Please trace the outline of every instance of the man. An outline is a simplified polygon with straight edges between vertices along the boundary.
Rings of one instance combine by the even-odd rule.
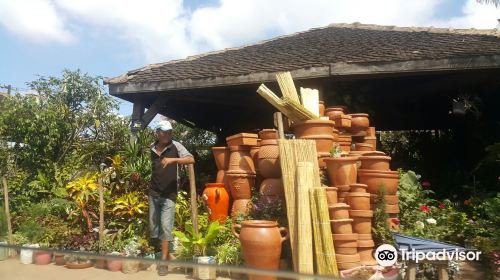
[[[158,252],[161,246],[161,260],[169,260],[169,245],[173,240],[172,231],[174,226],[175,214],[175,205],[177,194],[177,171],[178,164],[190,164],[194,163],[194,158],[183,145],[178,142],[172,140],[172,126],[169,121],[161,120],[156,127],[157,139],[151,146],[152,170],[151,184],[149,191],[149,215],[150,235],[151,239],[155,244]],[[168,267],[161,264],[158,268],[158,275],[163,276],[168,275]]]

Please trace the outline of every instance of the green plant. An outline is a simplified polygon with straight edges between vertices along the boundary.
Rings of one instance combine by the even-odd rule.
[[[336,158],[337,158],[341,157],[343,152],[339,144],[337,143],[331,148],[330,153],[331,157]]]
[[[380,185],[379,190],[377,198],[376,207],[374,211],[373,225],[372,230],[373,239],[377,245],[386,244],[394,244],[394,240],[387,221],[389,217],[386,212],[385,189],[385,185]]]
[[[98,197],[97,173],[86,173],[84,176],[80,177],[73,181],[69,183],[66,188],[68,193],[68,196],[76,202],[77,209],[71,212],[69,216],[76,216],[78,211],[86,224],[88,232],[92,232],[93,224],[92,218],[96,219],[97,216],[94,210],[90,204],[96,201]]]
[[[243,259],[241,253],[241,246],[239,242],[230,242],[223,244],[215,248],[216,254],[216,258],[219,265],[240,265],[243,263]]]
[[[120,227],[125,229],[125,233],[129,236],[145,234],[144,233],[146,222],[146,216],[145,212],[147,208],[146,199],[145,195],[138,192],[129,192],[131,193],[126,193],[119,197],[114,200],[113,204],[114,206],[112,210],[115,218],[114,224],[118,225]]]
[[[287,221],[284,209],[284,206],[281,199],[272,197],[264,196],[258,195],[260,194],[255,194],[252,198],[252,202],[250,214],[251,218],[257,220],[269,220],[276,221],[284,225]]]
[[[192,256],[206,256],[209,249],[211,249],[214,242],[218,234],[220,229],[220,225],[218,221],[214,221],[216,222],[211,222],[205,232],[201,232],[195,233],[191,225],[186,225],[186,230],[187,234],[179,231],[173,231],[174,235],[179,239],[183,247],[188,248],[188,252],[192,252]]]

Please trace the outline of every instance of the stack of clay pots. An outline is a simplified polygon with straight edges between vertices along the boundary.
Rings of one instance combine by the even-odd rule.
[[[260,184],[259,192],[262,200],[266,203],[271,203],[277,200],[284,202],[284,188],[283,186],[281,170],[279,158],[278,135],[277,130],[273,129],[264,129],[259,132],[260,146],[258,152],[258,168],[262,181]]]
[[[234,217],[240,214],[248,214],[250,201],[252,196],[252,190],[255,185],[256,171],[254,163],[250,153],[251,146],[257,146],[257,134],[241,133],[227,138],[225,139],[229,147],[229,162],[228,169],[226,173],[228,183],[231,196],[233,201],[231,211],[231,216]]]
[[[223,183],[228,193],[230,192],[229,185],[227,181],[227,175],[226,177],[228,166],[229,168],[229,148],[227,147],[212,147],[212,150],[217,168],[218,170],[216,178],[216,183]]]

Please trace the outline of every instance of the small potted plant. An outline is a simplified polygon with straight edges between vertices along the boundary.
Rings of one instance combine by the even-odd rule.
[[[187,224],[185,228],[187,234],[179,231],[174,231],[174,235],[178,237],[183,247],[189,248],[188,250],[193,253],[193,262],[200,264],[216,264],[215,256],[209,256],[208,253],[213,249],[212,247],[220,230],[220,225],[218,220],[210,223],[205,232],[201,232],[195,233],[191,225]],[[193,277],[204,280],[216,279],[216,269],[212,267],[198,267],[193,270]]]
[[[95,235],[92,233],[88,233],[84,235],[71,235],[65,245],[65,249],[74,251],[76,254],[68,254],[64,256],[66,263],[66,267],[70,269],[81,269],[88,268],[93,266],[93,261],[87,256],[76,253],[81,252],[90,252],[95,245],[96,239]]]

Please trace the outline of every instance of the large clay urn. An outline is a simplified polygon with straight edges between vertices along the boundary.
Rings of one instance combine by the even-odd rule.
[[[227,218],[229,209],[229,195],[225,189],[224,184],[218,183],[207,183],[203,192],[203,196],[210,210],[209,220],[212,221],[218,220],[222,224],[224,224]]]
[[[241,145],[242,146],[229,146],[230,152],[228,171],[234,172],[255,174],[255,167],[252,158],[250,154],[250,147]]]
[[[229,161],[229,148],[227,147],[212,147],[212,150],[216,164],[218,170],[226,170],[228,169]]]
[[[242,222],[241,225],[233,224],[232,230],[234,235],[241,241],[242,253],[245,264],[245,267],[272,270],[279,270],[282,242],[288,239],[288,230],[283,227],[278,227],[278,222],[263,220],[248,220]],[[249,275],[249,279],[254,280],[273,280],[277,278],[275,276],[253,275]]]
[[[276,140],[267,139],[269,140],[262,140],[258,155],[258,168],[261,175],[265,178],[281,178],[281,169],[279,157],[279,148]]]
[[[229,171],[227,172],[228,182],[229,182],[231,195],[233,199],[250,199],[252,196],[252,190],[255,185],[255,175],[246,173],[241,173]]]
[[[301,122],[294,123],[292,127],[294,135],[298,138],[302,139],[303,137],[310,136],[322,136],[326,135],[329,136],[333,136],[334,122],[329,120],[315,119],[317,120],[309,120]]]
[[[329,179],[333,186],[348,185],[356,183],[357,175],[357,165],[358,157],[348,156],[349,157],[329,158],[325,159]]]

